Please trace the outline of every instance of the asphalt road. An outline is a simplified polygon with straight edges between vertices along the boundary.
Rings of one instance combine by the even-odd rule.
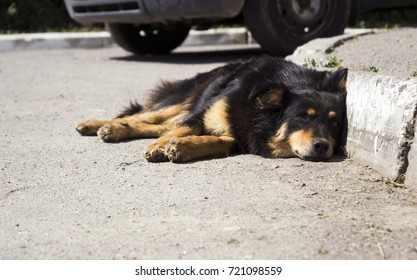
[[[258,54],[258,50],[235,45],[231,50],[216,51],[198,48],[184,48],[172,56],[136,58],[119,49],[31,51],[1,53],[0,61],[0,259],[383,259],[417,259],[417,196],[414,189],[389,186],[376,171],[347,159],[321,163],[306,162],[298,159],[266,159],[249,154],[184,164],[148,163],[140,155],[151,139],[115,144],[102,143],[95,137],[80,137],[74,127],[80,121],[96,118],[111,118],[132,99],[143,100],[148,90],[161,79],[179,79],[207,70],[231,60]]]

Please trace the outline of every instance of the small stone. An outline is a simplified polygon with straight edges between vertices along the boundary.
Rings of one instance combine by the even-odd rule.
[[[240,242],[240,241],[234,238],[232,238],[228,240],[227,243],[228,244],[239,244]]]
[[[330,253],[328,251],[328,250],[321,248],[319,250],[319,254],[323,254],[322,255]]]

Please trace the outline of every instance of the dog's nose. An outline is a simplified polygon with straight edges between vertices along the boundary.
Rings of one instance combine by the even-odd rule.
[[[314,141],[313,139],[313,144],[314,150],[318,155],[322,155],[326,154],[329,149],[329,142],[327,140],[323,139],[315,139]]]

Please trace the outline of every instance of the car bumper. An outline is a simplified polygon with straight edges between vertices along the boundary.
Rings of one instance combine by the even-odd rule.
[[[65,0],[66,7],[71,17],[75,20],[83,24],[88,24],[105,22],[114,23],[152,23],[204,19],[218,19],[231,18],[237,16],[240,12],[244,4],[244,0],[147,0],[125,0],[121,1],[111,0]]]

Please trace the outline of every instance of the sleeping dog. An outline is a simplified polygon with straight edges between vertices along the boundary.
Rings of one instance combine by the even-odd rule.
[[[305,160],[322,161],[330,158],[340,143],[345,122],[345,110],[347,69],[339,69],[332,72],[309,69],[281,59],[265,55],[243,61],[234,62],[205,73],[201,73],[189,79],[170,82],[163,82],[153,90],[143,106],[133,102],[122,113],[112,120],[94,120],[83,122],[77,125],[76,130],[82,135],[97,135],[103,142],[116,142],[140,138],[157,138],[144,152],[145,159],[151,162],[185,162],[202,158],[223,156],[232,153],[248,153],[270,158],[279,158],[298,157]]]

